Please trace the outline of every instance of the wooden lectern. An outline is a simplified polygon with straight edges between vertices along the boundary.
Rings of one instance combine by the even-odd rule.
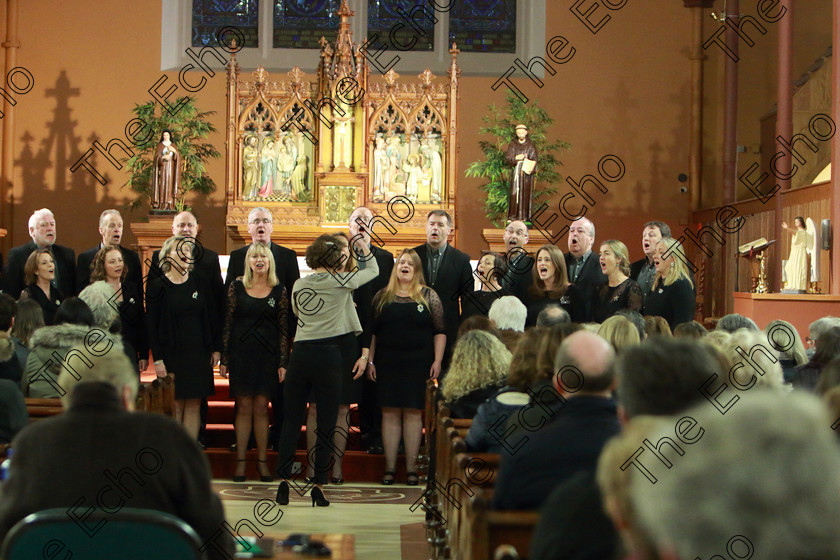
[[[766,258],[764,251],[775,242],[775,240],[769,241],[762,237],[752,242],[739,246],[738,250],[739,256],[749,258],[751,263],[752,283],[750,292],[763,294],[768,292],[765,262]],[[757,278],[754,273],[756,268],[760,269]]]

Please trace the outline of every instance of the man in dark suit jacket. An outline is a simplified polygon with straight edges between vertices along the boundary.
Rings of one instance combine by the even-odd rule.
[[[273,231],[273,220],[271,212],[267,209],[262,207],[257,207],[250,211],[248,219],[248,230],[252,240],[250,245],[231,251],[225,283],[226,293],[231,283],[237,278],[244,275],[246,265],[245,260],[249,247],[254,243],[260,242],[269,245],[272,254],[275,262],[275,271],[280,285],[285,287],[291,310],[291,295],[294,284],[300,277],[299,267],[296,253],[292,250],[271,242],[271,235]],[[271,400],[273,417],[274,421],[270,429],[269,441],[276,445],[279,439],[283,415],[283,385],[277,385]],[[297,326],[294,314],[288,313],[289,322],[286,326],[289,339],[293,338]]]
[[[55,263],[55,278],[54,283],[65,298],[75,295],[76,269],[76,260],[74,251],[69,248],[55,244],[56,236],[56,224],[54,214],[48,209],[44,208],[34,212],[29,219],[29,234],[33,240],[25,244],[14,248],[9,251],[7,263],[5,270],[5,279],[9,294],[17,299],[25,286],[24,281],[24,266],[31,253],[39,248],[49,248]]]
[[[524,295],[533,283],[533,276],[532,271],[534,264],[534,258],[528,254],[525,248],[529,240],[529,234],[527,226],[524,222],[516,220],[508,224],[503,235],[504,243],[505,241],[507,272],[506,279],[501,285],[509,293],[522,300]]]
[[[591,310],[591,300],[596,287],[600,284],[605,283],[609,280],[601,268],[598,254],[592,251],[595,238],[595,228],[593,223],[584,217],[572,222],[568,235],[568,241],[569,253],[565,253],[565,258],[569,280],[577,286],[583,292],[586,305],[586,320],[590,320]]]
[[[671,237],[671,231],[668,225],[663,222],[657,221],[651,221],[644,224],[642,245],[643,245],[644,258],[632,263],[630,269],[630,278],[637,282],[641,288],[644,295],[650,292],[656,272],[653,263],[653,259],[656,249],[656,244],[664,237]]]
[[[386,287],[391,276],[394,265],[394,256],[389,252],[371,243],[371,236],[375,223],[372,211],[365,207],[357,207],[350,216],[349,227],[351,239],[355,239],[361,235],[369,246],[379,268],[379,273],[376,278],[353,291],[354,301],[363,331],[360,342],[361,348],[370,348],[373,313],[372,301],[377,292]],[[365,375],[362,379],[362,393],[359,408],[362,445],[371,453],[382,454],[381,428],[381,408],[379,404],[377,384]]]
[[[119,246],[127,272],[126,280],[137,286],[142,299],[143,280],[140,259],[137,253],[120,245],[123,231],[123,219],[117,210],[110,209],[102,212],[99,222],[99,232],[102,240],[97,246],[79,254],[77,264],[76,290],[79,294],[90,282],[91,265],[98,251],[105,245]]]
[[[105,339],[98,342],[96,347],[112,349],[96,355],[86,347],[75,348],[93,365],[85,370],[79,383],[66,368],[57,383],[67,391],[63,399],[66,411],[52,418],[29,425],[17,435],[7,481],[0,488],[0,542],[14,524],[28,515],[49,508],[61,508],[83,528],[92,526],[85,522],[89,508],[97,507],[118,510],[124,507],[156,510],[177,516],[192,527],[210,550],[210,558],[232,558],[233,540],[223,524],[225,519],[220,499],[212,490],[209,464],[196,444],[174,420],[163,415],[133,411],[138,384],[135,372],[116,340]],[[99,529],[109,531],[107,518]]]
[[[526,431],[518,431],[517,439],[506,442],[516,450],[502,462],[497,478],[493,501],[494,508],[504,510],[530,510],[539,508],[553,488],[582,470],[594,472],[604,443],[620,431],[616,405],[610,396],[613,385],[613,369],[614,353],[610,345],[601,337],[591,332],[581,331],[568,336],[560,346],[554,366],[554,371],[564,371],[564,375],[554,377],[554,392],[547,387],[533,398],[541,405],[531,408],[539,417],[524,417],[521,421]]]
[[[421,261],[426,284],[435,290],[441,300],[444,312],[445,328],[447,339],[443,365],[445,369],[449,362],[460,322],[460,299],[467,290],[471,294],[473,290],[472,269],[469,255],[458,250],[448,244],[447,239],[454,227],[451,217],[445,210],[439,209],[430,211],[427,217],[427,242],[414,248]]]

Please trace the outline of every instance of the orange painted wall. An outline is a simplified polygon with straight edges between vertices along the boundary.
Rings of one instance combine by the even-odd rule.
[[[627,172],[618,183],[610,183],[608,195],[596,194],[596,205],[586,214],[596,222],[598,239],[621,238],[628,244],[633,258],[640,258],[639,238],[642,224],[649,219],[664,219],[676,230],[687,219],[688,195],[680,193],[677,175],[688,170],[689,11],[673,0],[630,1],[620,11],[608,12],[602,5],[592,19],[608,13],[611,20],[594,35],[568,10],[573,0],[548,0],[546,38],[562,34],[577,49],[574,58],[547,78],[541,90],[525,77],[516,80],[522,90],[548,110],[555,119],[554,134],[574,146],[561,156],[564,175],[577,179],[597,171],[597,162],[606,154],[616,154],[624,163]],[[15,221],[10,228],[13,245],[27,241],[26,220],[33,209],[48,206],[57,214],[60,242],[82,251],[97,242],[96,219],[101,209],[126,203],[132,194],[121,188],[127,176],[100,159],[95,161],[109,181],[103,188],[86,172],[69,173],[69,166],[98,138],[102,142],[121,136],[134,104],[149,99],[148,89],[160,75],[160,1],[126,2],[31,0],[20,3],[20,63],[35,75],[36,87],[18,100],[15,178]],[[459,246],[475,256],[484,246],[480,229],[491,226],[482,213],[480,180],[463,178],[463,170],[479,156],[477,131],[489,103],[503,104],[506,89],[490,90],[495,78],[464,76],[461,91],[459,204],[458,208]],[[208,170],[221,189],[208,200],[191,200],[203,226],[203,242],[215,249],[224,250],[223,160],[212,162]],[[200,108],[217,111],[216,126],[221,130],[224,113],[224,77],[220,72],[198,95]],[[127,223],[144,215],[146,209],[125,214]],[[220,132],[212,138],[221,151],[225,146]],[[166,72],[170,79],[178,79],[175,72]],[[562,195],[569,185],[558,185]],[[550,205],[556,210],[559,195]]]

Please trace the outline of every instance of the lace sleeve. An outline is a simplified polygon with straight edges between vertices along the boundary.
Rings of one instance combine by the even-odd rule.
[[[383,288],[375,294],[372,300],[371,307],[371,315],[370,330],[372,335],[378,334],[379,320],[380,316],[379,309],[379,303],[385,292],[385,289]]]
[[[230,349],[230,342],[233,319],[237,303],[235,286],[238,279],[231,282],[228,289],[226,305],[225,306],[225,318],[223,330],[223,343],[220,364],[228,366],[228,360]]]
[[[626,308],[634,311],[641,312],[644,299],[642,291],[639,285],[632,280],[629,287],[627,290],[627,301]]]
[[[433,289],[429,288],[427,294],[426,293],[429,302],[429,306],[433,321],[433,330],[435,335],[441,334],[445,334],[445,328],[444,313],[442,303],[437,293]]]
[[[279,296],[279,301],[277,307],[277,317],[276,317],[279,333],[279,346],[280,354],[279,367],[286,367],[288,362],[289,352],[289,342],[291,335],[290,326],[290,318],[291,314],[290,309],[289,300],[286,288],[280,285]]]

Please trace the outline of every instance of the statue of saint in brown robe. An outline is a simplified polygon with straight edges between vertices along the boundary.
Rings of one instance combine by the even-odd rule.
[[[527,127],[521,124],[516,127],[517,139],[510,143],[507,149],[506,156],[507,163],[514,166],[511,182],[511,188],[507,218],[510,221],[529,221],[531,213],[532,194],[537,156],[536,148],[528,136]]]
[[[182,163],[180,154],[171,138],[171,133],[167,130],[163,130],[161,140],[156,149],[152,172],[152,208],[166,210],[172,210],[176,208],[176,199],[180,190],[180,184]]]

